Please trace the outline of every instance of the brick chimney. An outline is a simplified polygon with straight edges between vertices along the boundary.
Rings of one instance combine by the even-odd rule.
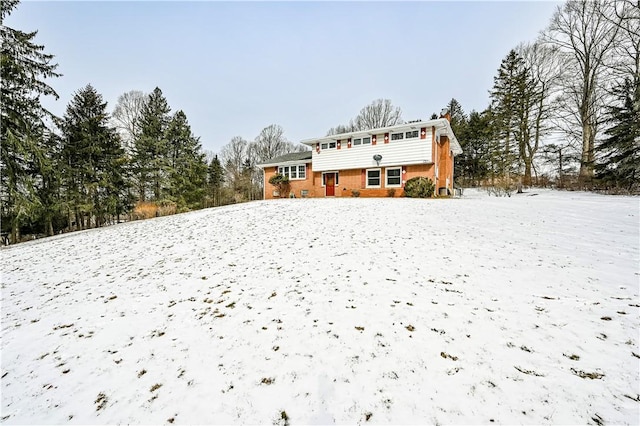
[[[451,121],[451,117],[450,112],[448,108],[446,108],[441,111],[439,119],[440,118],[446,118],[450,123]]]

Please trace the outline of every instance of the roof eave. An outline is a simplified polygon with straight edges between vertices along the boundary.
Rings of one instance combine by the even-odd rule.
[[[298,164],[304,164],[311,163],[313,159],[309,158],[308,159],[292,160],[285,161],[281,162],[272,162],[266,163],[256,164],[256,167],[264,168],[269,167],[282,166]]]
[[[339,140],[343,140],[348,138],[361,135],[364,136],[384,133],[396,130],[436,126],[441,126],[445,123],[450,123],[444,118],[414,122],[380,128],[350,132],[303,140],[299,143],[312,147],[317,143]]]

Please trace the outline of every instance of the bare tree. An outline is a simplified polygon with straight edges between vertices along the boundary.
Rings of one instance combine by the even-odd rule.
[[[389,99],[378,99],[361,109],[358,115],[346,125],[342,125],[329,129],[327,135],[339,134],[354,131],[365,130],[390,126],[403,123],[401,109],[398,107],[394,107]]]
[[[141,91],[133,90],[119,96],[112,115],[113,122],[128,150],[133,146],[133,142],[140,132],[140,119],[143,106],[147,100],[148,96]]]
[[[619,28],[618,39],[614,47],[615,51],[614,60],[612,67],[613,72],[617,80],[623,80],[629,77],[632,81],[635,79],[640,79],[640,0],[621,0],[615,3],[615,14],[613,17],[605,16],[608,21]]]
[[[239,136],[234,136],[229,143],[222,148],[220,156],[222,165],[225,170],[226,183],[234,193],[243,193],[243,169],[245,162],[247,159],[247,152],[249,144],[246,140]]]
[[[287,153],[292,151],[292,144],[285,138],[283,128],[273,123],[272,125],[265,127],[255,139],[252,145],[252,149],[257,161],[265,161]]]
[[[560,84],[564,76],[562,60],[556,48],[539,43],[520,45],[518,49],[527,71],[530,88],[527,95],[525,110],[527,114],[522,124],[527,126],[527,132],[519,132],[528,137],[520,139],[520,156],[525,166],[524,185],[529,186],[532,180],[531,175],[532,171],[537,176],[535,164],[535,157],[540,147],[543,137],[549,133],[552,129],[551,121],[554,117],[557,105],[554,101],[559,96]]]
[[[569,71],[563,85],[564,95],[560,103],[565,112],[563,120],[570,127],[579,126],[579,134],[582,144],[582,151],[579,177],[582,182],[593,178],[594,149],[598,128],[603,120],[602,108],[605,102],[607,78],[607,64],[611,63],[619,28],[609,17],[615,16],[615,0],[570,0],[556,10],[549,27],[543,37],[544,41],[558,48],[565,56],[565,66]]]

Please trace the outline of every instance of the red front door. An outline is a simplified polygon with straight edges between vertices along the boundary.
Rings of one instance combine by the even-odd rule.
[[[329,173],[325,174],[326,183],[325,184],[326,196],[335,196],[335,174],[333,173]]]

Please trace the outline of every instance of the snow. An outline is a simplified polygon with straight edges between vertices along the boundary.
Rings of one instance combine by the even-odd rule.
[[[6,423],[133,424],[273,424],[428,424],[636,424],[640,423],[639,354],[639,198],[538,190],[508,198],[496,198],[469,189],[461,199],[304,199],[260,201],[57,236],[2,249],[1,422]]]

